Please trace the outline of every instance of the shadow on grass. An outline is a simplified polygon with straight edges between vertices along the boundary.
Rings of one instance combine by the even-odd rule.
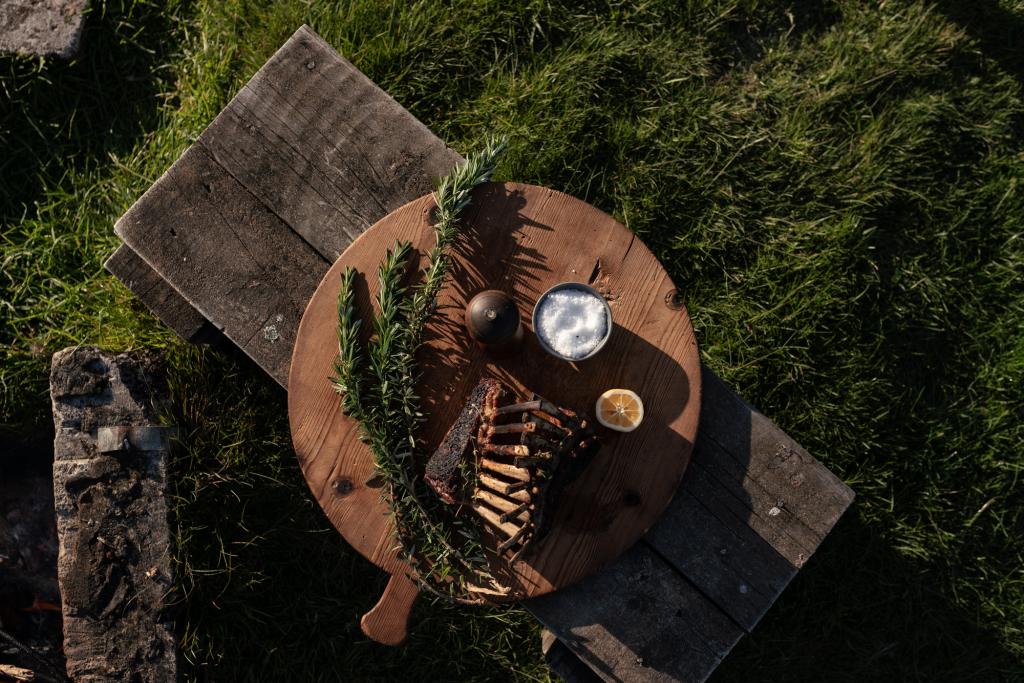
[[[71,62],[11,55],[0,55],[0,97],[7,101],[0,108],[0,175],[0,223],[13,222],[35,213],[34,205],[45,191],[58,187],[68,169],[106,160],[110,154],[127,154],[145,132],[153,127],[160,101],[162,70],[175,46],[172,20],[166,8],[156,2],[122,2],[96,3],[86,21],[79,55]]]
[[[175,512],[177,614],[187,681],[367,681],[402,680],[412,672],[424,680],[538,680],[546,669],[540,658],[538,626],[521,610],[488,610],[433,604],[421,598],[414,607],[407,644],[394,649],[371,642],[359,630],[359,619],[378,601],[388,577],[347,544],[329,522],[304,481],[288,433],[286,394],[237,349],[221,354],[183,346],[171,365],[172,415],[185,437],[168,473]]]
[[[996,60],[1004,70],[1016,78],[1020,83],[1024,84],[1024,51],[1020,48],[1024,40],[1024,15],[1019,10],[1015,12],[1001,6],[998,0],[975,0],[971,2],[963,2],[959,0],[937,0],[935,6],[947,18],[963,28],[979,44],[983,56]]]
[[[996,633],[955,603],[939,584],[941,577],[898,552],[873,529],[859,520],[856,502],[750,636],[743,639],[718,670],[712,681],[750,680],[752,670],[760,680],[813,681],[922,680],[934,681],[1013,680],[1024,668],[1023,663],[1001,644]]]

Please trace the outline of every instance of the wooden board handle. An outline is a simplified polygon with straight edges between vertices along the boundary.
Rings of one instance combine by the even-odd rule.
[[[360,623],[363,633],[376,642],[393,646],[400,645],[407,639],[407,628],[413,604],[419,593],[416,583],[403,573],[392,574],[378,603],[362,617]]]

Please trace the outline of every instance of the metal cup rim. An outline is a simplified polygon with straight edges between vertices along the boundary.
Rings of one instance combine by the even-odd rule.
[[[594,288],[584,283],[565,281],[552,286],[538,297],[533,308],[531,319],[534,335],[543,350],[560,359],[571,362],[576,362],[589,359],[596,355],[607,343],[611,335],[614,322],[611,308],[602,294]],[[591,352],[581,358],[575,358],[563,355],[552,348],[539,333],[537,327],[538,309],[547,296],[555,292],[572,289],[586,292],[592,294],[601,301],[605,312],[607,323],[607,331],[601,340]]]

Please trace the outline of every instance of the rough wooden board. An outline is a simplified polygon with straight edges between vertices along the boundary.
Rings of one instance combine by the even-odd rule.
[[[191,333],[195,320],[170,293],[177,292],[207,323],[193,340],[204,341],[221,331],[283,386],[287,384],[289,357],[301,308],[328,266],[352,239],[389,211],[431,190],[434,177],[444,174],[461,158],[304,25],[257,73],[200,138],[118,222],[114,230],[170,287],[148,289],[142,300],[176,331]],[[146,270],[125,266],[147,288]],[[256,261],[241,247],[244,243],[261,254]]]
[[[556,404],[590,413],[597,397],[609,387],[633,387],[645,397],[646,417],[639,429],[627,435],[599,428],[603,448],[577,481],[562,493],[552,529],[536,548],[511,568],[514,598],[534,596],[571,584],[609,562],[634,543],[659,518],[683,475],[696,432],[700,400],[700,369],[696,343],[686,310],[665,304],[675,286],[651,252],[622,225],[586,203],[550,189],[513,183],[493,183],[476,191],[453,260],[450,280],[438,298],[438,315],[428,324],[426,349],[420,356],[422,405],[430,418],[423,430],[424,453],[434,450],[481,376],[498,376],[526,396],[534,390]],[[398,240],[409,240],[422,255],[434,243],[429,195],[390,214],[359,238],[330,269],[303,316],[294,353],[289,388],[289,411],[294,446],[308,483],[335,526],[352,545],[371,561],[392,572],[401,567],[379,490],[364,483],[371,478],[374,462],[354,422],[338,413],[338,398],[327,379],[336,355],[337,297],[340,272],[350,265],[366,277],[361,314],[367,320],[371,314],[369,303],[378,290],[375,274],[384,252]],[[594,359],[570,365],[543,352],[530,332],[521,353],[497,361],[468,340],[461,320],[466,301],[481,290],[495,288],[512,293],[527,324],[537,296],[560,281],[593,281],[609,298],[616,326],[606,347]],[[330,482],[341,479],[351,482],[340,496]]]
[[[559,678],[567,683],[599,683],[601,679],[585,664],[553,633],[544,627],[541,634],[541,649],[545,660],[552,672]]]
[[[175,680],[177,668],[176,642],[168,597],[173,585],[170,569],[170,537],[166,499],[166,451],[128,452],[115,456],[97,452],[97,431],[104,426],[140,426],[157,424],[158,403],[167,397],[155,359],[143,354],[109,355],[91,347],[75,347],[54,354],[50,382],[56,433],[54,456],[54,493],[59,543],[58,576],[61,592],[68,675],[75,681],[125,680],[162,682]]]
[[[744,402],[708,369],[703,368],[701,427],[691,465],[675,499],[659,522],[644,539],[744,629],[750,632],[853,499],[852,491],[810,456],[788,466],[787,477],[747,476],[772,470],[779,447],[799,448],[786,434]],[[796,490],[804,500],[815,500],[815,506],[788,506],[784,501],[793,499]]]
[[[433,189],[434,180],[448,172],[462,158],[305,25],[255,75],[197,140],[212,157],[331,263],[352,240],[389,212]]]
[[[682,579],[674,568],[644,543],[639,543],[605,570],[572,587],[529,600],[522,603],[577,656],[603,680],[616,682],[703,681],[745,632],[692,585]]]
[[[729,457],[715,458],[713,467],[718,468],[722,479],[738,481],[742,478],[751,498],[759,503],[755,510],[759,517],[785,523],[787,533],[812,551],[823,540],[853,499],[853,492],[804,449],[761,413],[751,408],[734,392],[716,378],[716,385],[710,389],[721,399],[716,401],[716,410],[702,414],[701,430]],[[802,562],[797,558],[791,559],[798,568]],[[737,424],[748,425],[745,430],[736,429]]]
[[[327,264],[311,247],[227,173],[200,146],[192,146],[118,222],[114,229],[128,244],[218,328],[282,385],[287,379],[290,354],[299,319]]]
[[[212,325],[134,251],[123,243],[107,260],[104,264],[106,270],[117,277],[163,322],[185,340],[195,343],[202,343],[214,336]]]
[[[746,476],[748,469],[754,473],[771,470],[780,443],[794,450],[799,447],[777,427],[746,404],[708,369],[703,367],[701,425],[690,466],[670,507],[640,543],[679,572],[687,585],[707,599],[707,603],[692,602],[680,607],[683,620],[703,623],[708,605],[712,605],[738,628],[750,632],[821,541],[799,515],[814,517],[819,528],[824,520],[836,520],[853,500],[853,492],[810,456],[802,459],[799,470],[789,469],[789,479],[760,477],[759,481]],[[702,680],[712,672],[717,660],[704,672],[668,663],[658,672],[621,669],[602,670],[596,663],[605,660],[610,634],[590,634],[574,641],[563,637],[569,649],[608,680]],[[559,623],[600,599],[597,584],[605,575],[619,571],[615,567],[551,596],[523,603],[543,622],[560,636]],[[660,624],[645,613],[646,603],[635,602],[621,605],[607,624]],[[805,488],[803,495],[822,506],[816,515],[810,507],[791,513],[776,504],[791,495],[791,488]],[[641,654],[649,641],[665,637],[663,633],[646,634],[639,630],[628,645]],[[549,608],[547,602],[557,598],[558,609]],[[784,480],[784,487],[763,487]],[[719,440],[733,449],[726,452]]]
[[[52,56],[68,59],[74,56],[77,52],[85,20],[85,12],[89,0],[3,0],[0,4],[0,52],[14,52],[27,55]]]

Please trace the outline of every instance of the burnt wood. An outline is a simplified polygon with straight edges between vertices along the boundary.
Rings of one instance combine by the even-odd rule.
[[[158,358],[142,353],[108,354],[91,347],[73,347],[53,354],[50,382],[56,436],[54,447],[54,496],[59,547],[57,571],[60,588],[68,675],[75,682],[117,680],[161,683],[177,679],[177,654],[172,609],[171,541],[166,494],[167,439],[143,438],[158,425],[161,406],[168,398]],[[123,430],[129,446],[115,453],[103,452],[104,431],[110,429]]]
[[[460,157],[304,26],[269,61],[183,157],[135,205],[118,225],[119,234],[138,251],[120,255],[128,267],[108,266],[122,280],[154,283],[132,287],[151,310],[178,332],[193,335],[198,316],[207,319],[206,330],[221,329],[284,386],[288,378],[288,358],[297,329],[300,304],[351,238],[398,206],[429,191],[434,178],[446,172]],[[700,430],[686,475],[666,513],[645,538],[607,570],[568,588],[524,604],[603,680],[703,680],[744,632],[749,632],[828,533],[854,494],[773,423],[748,405],[704,367]],[[251,244],[257,234],[278,246],[249,259],[239,244]],[[623,592],[610,608],[601,608],[610,588]],[[692,660],[679,659],[663,648],[692,652]],[[262,101],[282,107],[280,119]],[[296,247],[292,255],[281,253],[282,244]],[[172,243],[184,232],[186,248]],[[217,202],[202,196],[217,188]],[[273,311],[291,311],[278,322]]]

